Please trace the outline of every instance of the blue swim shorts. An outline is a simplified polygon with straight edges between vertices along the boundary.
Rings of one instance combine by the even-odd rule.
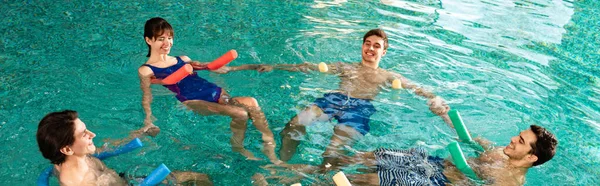
[[[351,127],[355,129],[363,135],[364,135],[370,131],[369,120],[370,122],[370,116],[374,114],[376,110],[370,101],[366,99],[353,98],[340,93],[327,93],[321,98],[316,99],[314,103],[317,106],[322,109],[324,113],[329,115],[330,117],[334,117],[341,124]]]

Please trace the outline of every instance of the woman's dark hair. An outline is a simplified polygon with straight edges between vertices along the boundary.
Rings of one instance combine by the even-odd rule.
[[[536,142],[531,144],[532,148],[532,152],[530,152],[538,157],[538,160],[531,165],[534,166],[540,165],[552,159],[555,154],[558,142],[554,134],[551,133],[544,128],[536,125],[531,125],[530,128],[536,136]]]
[[[155,17],[146,21],[144,28],[144,40],[147,36],[147,38],[153,39],[156,37],[162,35],[166,30],[172,36],[174,36],[174,31],[172,27],[165,19],[159,17]],[[146,57],[150,57],[151,51],[151,47],[147,43],[148,49],[148,53]]]
[[[60,112],[53,112],[48,114],[40,121],[37,132],[36,136],[39,148],[44,158],[50,160],[52,164],[62,164],[66,159],[66,155],[59,151],[61,148],[72,145],[75,141],[74,132],[75,134],[75,125],[74,121],[78,118],[78,112],[70,110],[65,110]]]

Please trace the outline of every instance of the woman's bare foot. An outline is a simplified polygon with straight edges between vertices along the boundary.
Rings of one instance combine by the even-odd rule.
[[[131,133],[130,135],[135,138],[136,137],[140,137],[143,135],[147,135],[153,137],[154,137],[160,132],[160,128],[152,124],[148,125],[146,125],[140,129],[132,132]]]

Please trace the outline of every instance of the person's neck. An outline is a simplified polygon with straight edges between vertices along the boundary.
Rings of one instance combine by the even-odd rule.
[[[367,67],[373,69],[378,69],[378,65],[376,64],[370,64],[370,63],[363,60],[362,60],[360,64],[358,65],[365,67]]]
[[[168,55],[166,54],[151,54],[148,61],[153,62],[166,62],[168,58]]]
[[[509,158],[507,164],[507,168],[511,170],[511,172],[513,172],[517,173],[521,175],[525,175],[526,174],[528,169],[531,167],[531,163],[520,160],[514,160]]]
[[[86,159],[87,159],[87,155],[77,156],[79,155],[69,155],[68,157],[67,155],[65,162],[59,165],[61,171],[68,169],[74,170],[72,169],[79,170],[85,168],[89,166]]]

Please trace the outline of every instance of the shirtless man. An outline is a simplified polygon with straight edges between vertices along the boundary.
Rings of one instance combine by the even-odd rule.
[[[368,168],[359,170],[367,174],[351,174],[347,176],[353,185],[370,186],[413,185],[476,185],[472,181],[459,171],[453,163],[438,157],[429,156],[424,149],[417,148],[402,150],[385,149],[381,148],[371,152],[359,152],[349,158],[342,158],[336,166],[341,166],[351,164],[355,165],[360,164]],[[474,138],[485,150],[477,157],[466,160],[481,181],[477,184],[494,185],[525,185],[525,176],[529,168],[543,164],[553,158],[558,142],[555,136],[544,128],[536,125],[531,125],[529,129],[521,131],[518,136],[514,136],[506,147],[493,147],[490,142],[482,138]],[[273,172],[284,168],[303,173],[315,173],[319,167],[303,164],[281,164],[279,165],[269,165],[262,167]],[[263,175],[255,175],[256,180],[267,180]],[[304,176],[298,176],[293,182],[299,182]],[[282,179],[277,176],[271,176],[267,178]]]
[[[476,138],[476,141],[486,150],[477,157],[469,159],[468,162],[479,178],[481,178],[486,185],[523,185],[525,182],[525,176],[529,168],[542,164],[552,159],[555,153],[558,142],[555,136],[544,128],[536,125],[531,125],[529,129],[521,131],[518,136],[512,137],[510,143],[505,147],[493,147],[489,141],[481,138]],[[391,182],[399,183],[403,183],[419,181],[440,186],[443,181],[446,184],[450,183],[454,185],[469,185],[470,181],[450,161],[428,156],[424,150],[417,149],[405,150],[399,150],[379,149],[373,152],[361,153],[357,154],[348,162],[353,163],[363,164],[371,168],[377,169],[377,173],[350,175],[348,177],[352,182],[358,185],[390,185]],[[399,176],[409,171],[413,173],[425,171],[413,170],[424,165],[432,165],[435,174],[428,176],[413,177]]]
[[[50,113],[40,121],[36,135],[39,148],[43,156],[54,164],[54,170],[59,179],[60,185],[72,185],[76,186],[87,185],[128,185],[127,181],[113,170],[108,168],[103,162],[91,155],[97,150],[92,139],[97,135],[86,128],[86,125],[78,117],[78,113],[70,110]],[[212,185],[212,183],[207,175],[193,172],[173,172],[171,176],[173,175],[177,183],[194,183],[198,185]]]
[[[384,31],[380,29],[373,29],[366,33],[363,38],[362,53],[362,61],[356,64],[338,63],[328,65],[329,73],[339,75],[341,80],[340,87],[337,92],[325,94],[323,98],[319,98],[310,106],[289,121],[281,133],[282,139],[282,146],[279,152],[281,161],[287,162],[293,156],[299,143],[299,137],[305,134],[305,127],[316,121],[326,121],[333,117],[337,119],[339,123],[334,129],[334,134],[329,145],[323,155],[324,159],[322,165],[326,165],[335,158],[343,145],[351,144],[356,137],[364,135],[370,131],[369,117],[377,111],[370,102],[378,95],[382,87],[390,85],[394,79],[399,79],[402,84],[402,88],[414,90],[416,94],[429,99],[430,110],[443,118],[445,122],[451,124],[447,114],[449,107],[443,100],[432,93],[418,87],[399,74],[379,68],[381,57],[385,55],[388,47],[388,40]],[[292,71],[301,71],[318,70],[318,65],[310,63],[292,64],[270,66],[266,65],[259,67],[258,71],[269,71],[273,69]]]

